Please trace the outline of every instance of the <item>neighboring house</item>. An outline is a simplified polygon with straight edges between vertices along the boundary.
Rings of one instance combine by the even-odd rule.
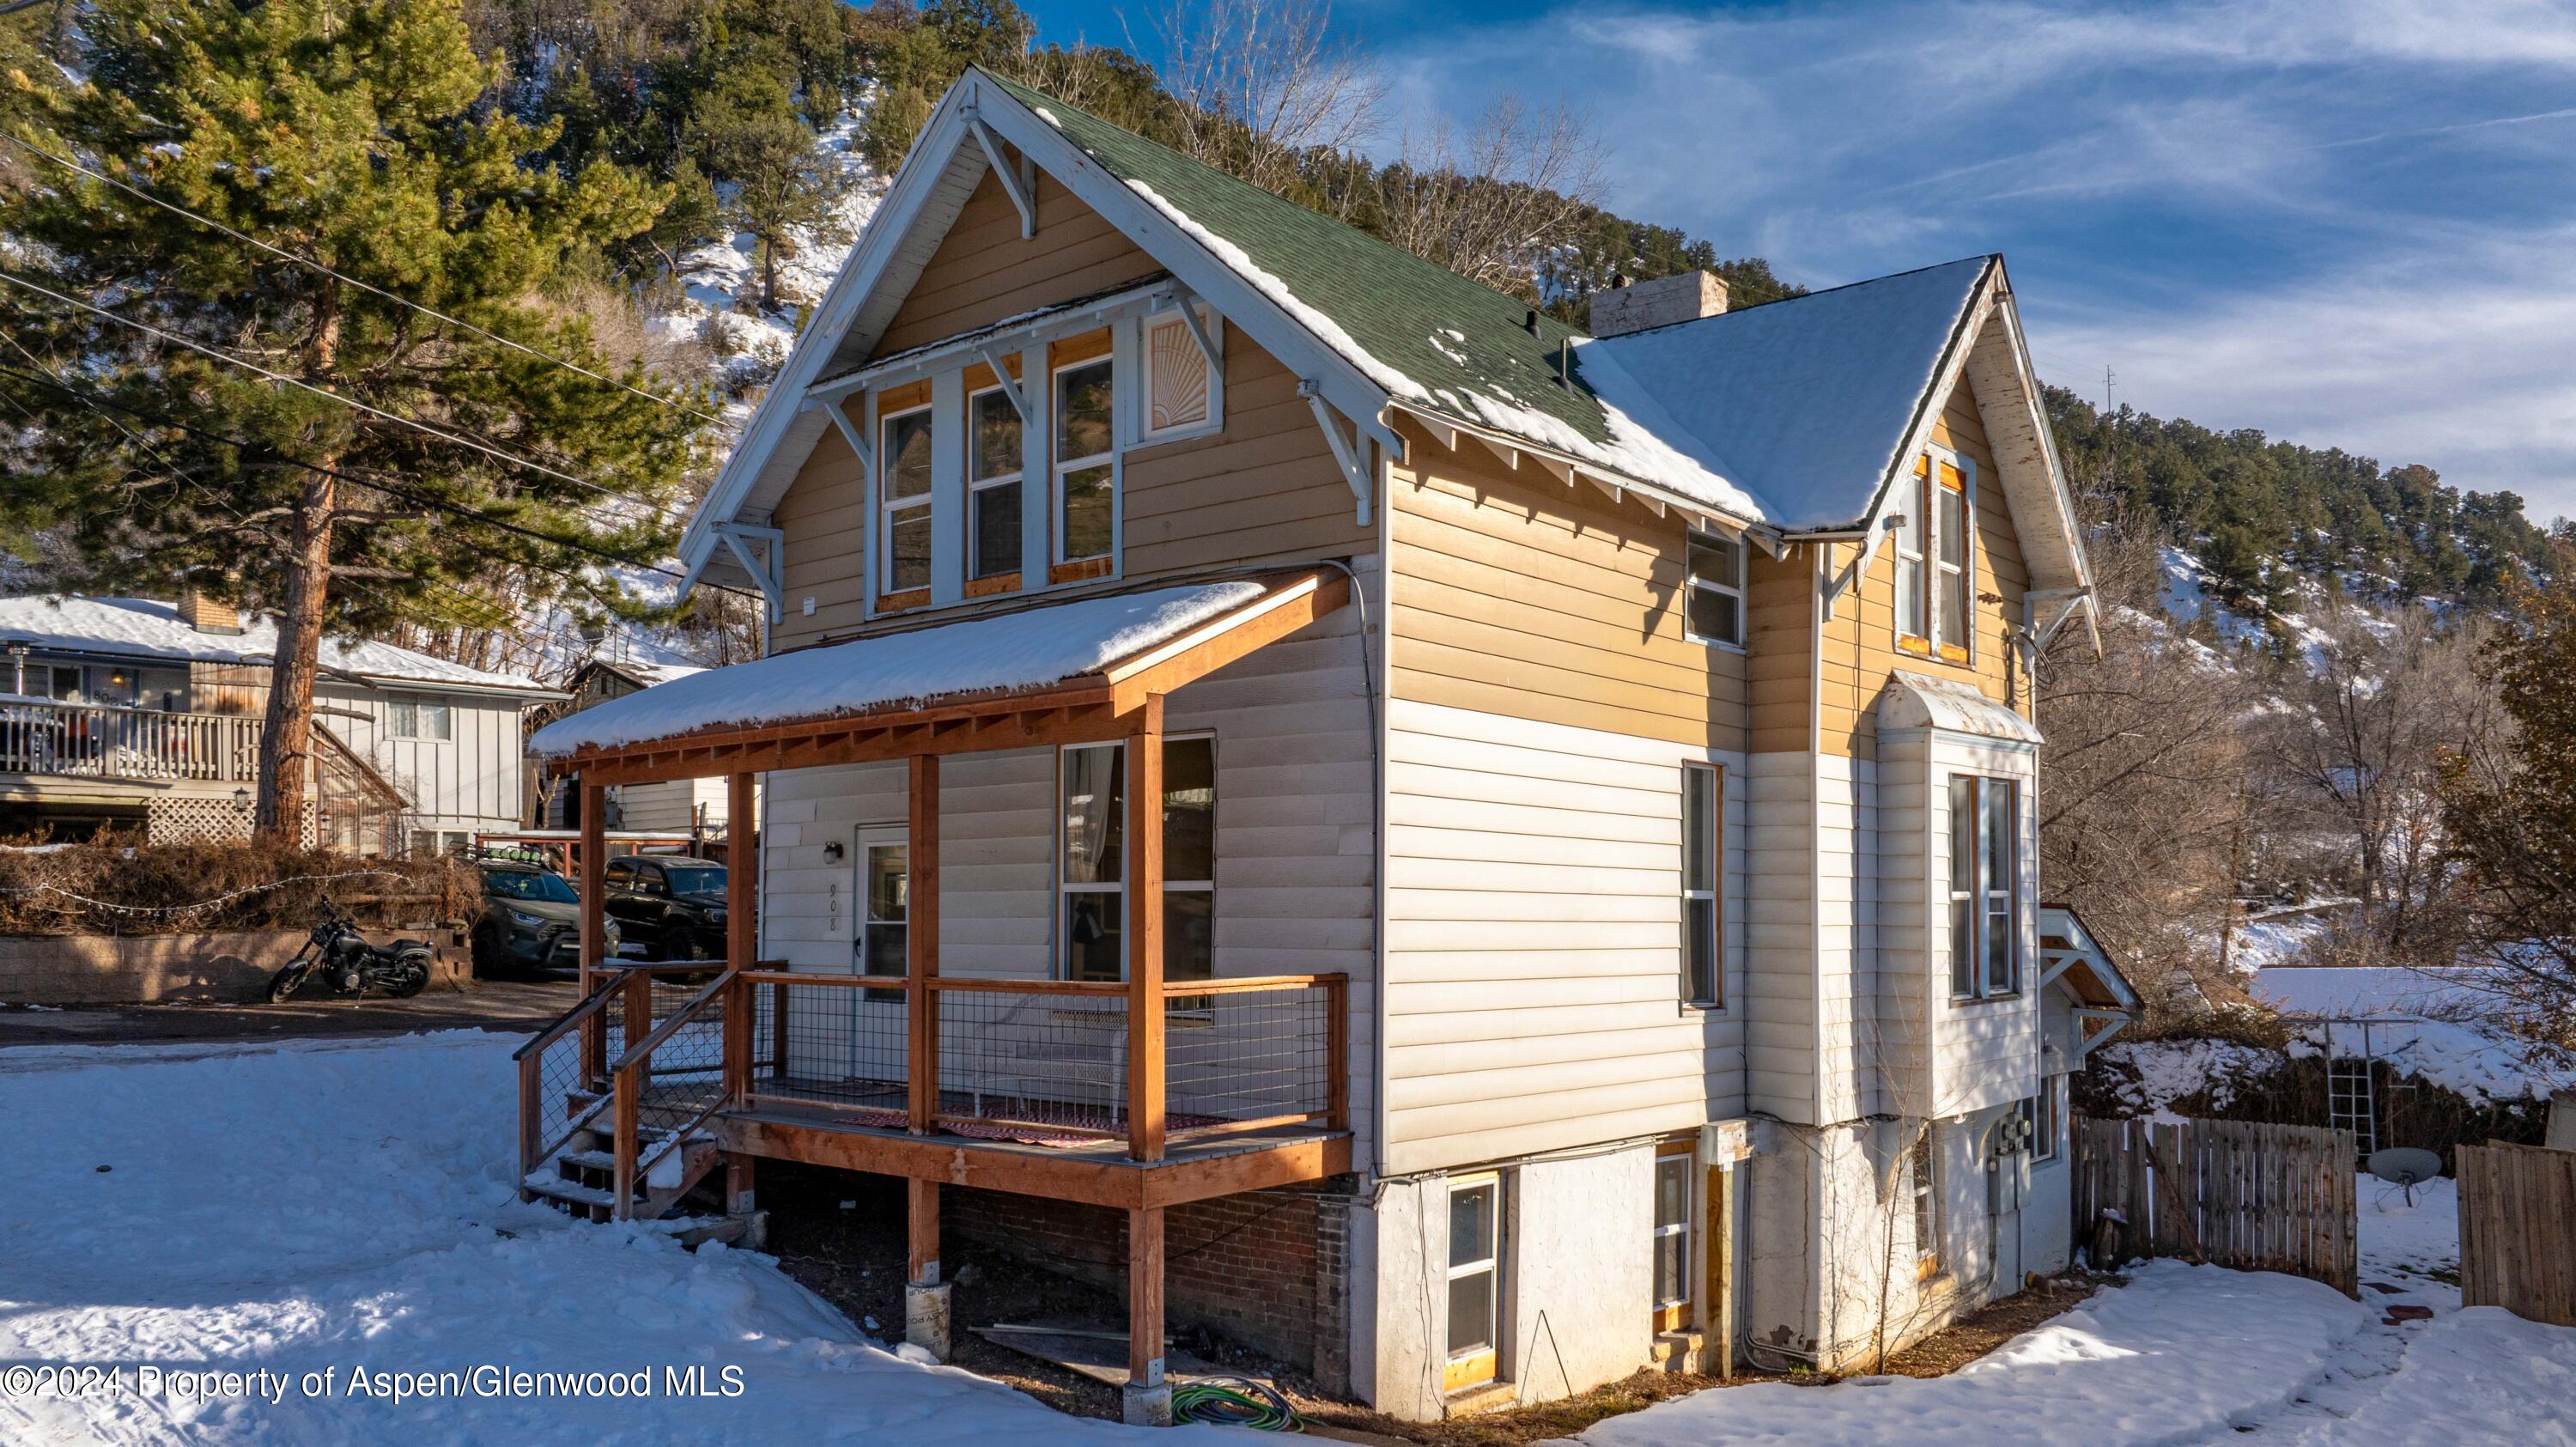
[[[691,778],[629,784],[609,792],[607,829],[677,835],[700,833],[719,840],[727,836],[728,806],[721,779]],[[703,671],[702,665],[593,658],[579,666],[563,685],[570,698],[532,710],[528,721],[531,732],[559,718],[638,691]],[[550,780],[531,778],[531,826],[542,829],[574,828],[580,824],[578,791],[554,786]]]
[[[176,604],[146,599],[33,596],[0,599],[1,684],[15,696],[0,702],[0,830],[82,836],[103,827],[140,830],[155,840],[245,837],[250,828],[276,624],[193,595]],[[307,838],[365,853],[459,846],[471,830],[514,827],[521,818],[523,711],[533,702],[562,696],[522,678],[476,670],[380,642],[331,638],[322,645]]]
[[[1729,314],[1713,276],[1642,283],[1594,298],[1593,336],[1034,92],[972,71],[943,100],[685,536],[692,573],[767,593],[772,656],[606,701],[543,730],[531,747],[590,791],[689,776],[759,778],[768,810],[757,886],[737,868],[733,959],[786,960],[706,1008],[758,1009],[711,1120],[739,1186],[762,1155],[909,1177],[915,1285],[934,1298],[941,1221],[1080,1274],[1125,1249],[1134,1372],[1155,1379],[1164,1313],[1212,1324],[1408,1418],[1578,1392],[1656,1361],[1847,1367],[2069,1260],[2065,1077],[2136,1002],[2070,912],[2040,907],[2031,660],[2046,637],[2093,606],[2080,536],[2000,258],[1980,257]]]

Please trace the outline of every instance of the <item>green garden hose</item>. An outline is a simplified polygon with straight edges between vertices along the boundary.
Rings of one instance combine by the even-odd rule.
[[[1172,1397],[1174,1421],[1242,1426],[1261,1431],[1302,1432],[1298,1418],[1284,1398],[1269,1385],[1242,1377],[1216,1377],[1174,1386]]]

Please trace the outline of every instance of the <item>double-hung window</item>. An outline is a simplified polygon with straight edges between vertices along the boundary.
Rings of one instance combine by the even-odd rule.
[[[1688,542],[1689,588],[1685,612],[1686,634],[1695,641],[1732,646],[1743,645],[1745,564],[1746,556],[1744,542],[1692,529]]]
[[[999,386],[973,393],[967,402],[969,581],[982,582],[1012,578],[1021,570],[1023,441],[1022,418],[1008,395]]]
[[[2063,1082],[2063,1077],[2047,1076],[2041,1080],[2038,1093],[2020,1102],[2020,1111],[2030,1131],[2031,1154],[2035,1162],[2046,1162],[2056,1159],[2059,1153],[2060,1112],[2057,1094]]]
[[[1125,918],[1127,857],[1125,853],[1125,744],[1070,745],[1060,751],[1059,782],[1060,803],[1058,957],[1060,976],[1073,980],[1114,981],[1126,978]],[[1207,979],[1213,975],[1215,791],[1214,738],[1202,734],[1163,741],[1164,971],[1166,979]]]
[[[2019,990],[2017,784],[2013,780],[1955,773],[1949,779],[1950,848],[1950,955],[1952,996],[1962,999],[2008,995]]]
[[[1685,765],[1682,771],[1681,861],[1683,950],[1683,992],[1686,1003],[1715,1007],[1723,1002],[1723,777],[1719,769],[1704,765]]]
[[[1973,479],[1970,463],[1936,450],[1918,456],[1913,469],[1910,494],[1894,539],[1897,576],[1896,629],[1901,648],[1959,663],[1969,661],[1973,613]]]
[[[1113,361],[1103,357],[1059,368],[1054,375],[1055,462],[1054,470],[1056,563],[1067,564],[1108,557],[1114,547],[1116,490]]]
[[[932,411],[926,405],[880,419],[879,469],[882,549],[878,562],[880,573],[879,592],[884,595],[909,594],[930,588],[932,573]]]

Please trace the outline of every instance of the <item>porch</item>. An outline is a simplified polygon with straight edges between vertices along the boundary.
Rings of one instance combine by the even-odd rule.
[[[1150,1396],[1161,1382],[1163,1211],[1194,1200],[1327,1178],[1351,1169],[1348,977],[1344,973],[1166,978],[1164,697],[1339,608],[1347,589],[1340,577],[1306,572],[1251,581],[1096,598],[773,657],[633,694],[564,720],[584,732],[533,743],[582,788],[583,1001],[520,1052],[522,1187],[603,1217],[656,1216],[719,1169],[731,1212],[751,1212],[755,1163],[764,1158],[898,1176],[908,1181],[909,1281],[922,1306],[914,1337],[938,1351],[946,1334],[938,1248],[941,1186],[974,1186],[1128,1211],[1131,1379]],[[900,764],[904,806],[900,849],[880,857],[863,842],[846,863],[872,899],[901,901],[893,950],[871,944],[875,915],[851,890],[855,954],[844,969],[786,968],[761,954],[759,850],[743,850],[727,873],[725,964],[618,968],[602,957],[600,793],[612,785],[680,777],[724,776],[735,816],[747,818],[756,775],[847,764]],[[942,762],[963,755],[1069,747],[1113,749],[1121,767],[1109,953],[1090,945],[1081,978],[1031,977],[1027,967],[942,943]],[[1031,682],[1030,634],[1071,661]],[[973,687],[1000,654],[1020,676],[995,686]],[[965,686],[922,687],[930,667]],[[705,700],[655,695],[690,687]]]

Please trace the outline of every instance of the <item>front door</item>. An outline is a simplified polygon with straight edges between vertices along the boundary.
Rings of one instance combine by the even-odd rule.
[[[857,974],[900,978],[909,972],[909,865],[906,830],[901,826],[861,826],[856,832],[852,971]],[[868,989],[855,992],[850,1078],[884,1083],[894,1087],[893,1105],[901,1107],[907,1020],[902,990]]]

